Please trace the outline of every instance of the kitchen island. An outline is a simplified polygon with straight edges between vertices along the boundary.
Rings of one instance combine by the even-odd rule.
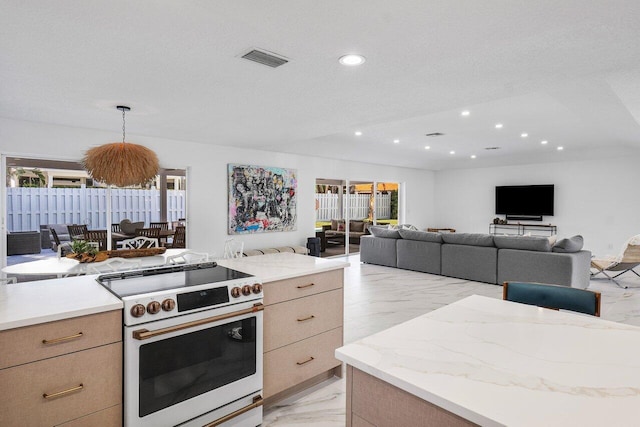
[[[640,405],[640,360],[633,356],[640,353],[640,328],[583,315],[556,311],[474,295],[336,350],[336,357],[347,364],[347,426],[426,425],[466,426],[571,426],[637,425]]]

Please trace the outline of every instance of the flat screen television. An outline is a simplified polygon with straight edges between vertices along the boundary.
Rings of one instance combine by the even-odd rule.
[[[520,216],[542,217],[544,215],[550,216],[554,215],[554,185],[528,185],[524,186],[496,186],[495,197],[495,214],[504,214],[511,217]]]

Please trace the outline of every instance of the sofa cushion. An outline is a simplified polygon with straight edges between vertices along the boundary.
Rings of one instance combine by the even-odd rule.
[[[335,231],[339,230],[339,224],[342,224],[342,230],[340,231],[344,231],[344,225],[345,221],[344,220],[336,219],[332,219],[331,222],[331,230]]]
[[[398,230],[391,230],[385,227],[381,226],[371,226],[373,227],[369,227],[369,229],[372,235],[376,237],[389,238],[393,239],[397,239],[401,238]]]
[[[476,246],[494,247],[494,236],[486,234],[474,233],[445,233],[441,234],[443,241],[446,243],[463,245]]]
[[[349,220],[349,225],[351,233],[352,232],[364,232],[364,229],[365,225],[364,221],[354,220],[350,221]]]
[[[584,241],[582,235],[576,235],[570,238],[560,239],[553,247],[551,251],[561,253],[573,253],[578,252],[583,249]]]
[[[543,252],[551,252],[551,245],[549,239],[545,237],[535,237],[513,236],[494,236],[494,245],[500,249],[513,249],[534,251]]]
[[[442,243],[442,237],[439,233],[420,231],[411,230],[407,229],[399,229],[398,231],[402,239],[409,240],[424,241],[436,243]]]

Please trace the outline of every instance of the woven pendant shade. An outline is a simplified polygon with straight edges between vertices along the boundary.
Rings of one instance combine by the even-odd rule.
[[[158,174],[159,166],[158,158],[152,150],[140,145],[122,142],[115,142],[88,149],[83,160],[83,165],[92,178],[103,183],[120,187],[135,185],[144,185],[154,178]]]
[[[82,162],[84,167],[93,179],[111,185],[122,187],[136,185],[144,186],[158,174],[159,166],[158,158],[152,150],[140,145],[125,142],[125,112],[130,111],[130,107],[118,106],[118,110],[122,111],[123,123],[123,142],[115,142],[88,149]]]

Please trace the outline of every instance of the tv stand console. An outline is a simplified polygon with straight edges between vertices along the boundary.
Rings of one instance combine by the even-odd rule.
[[[513,224],[497,224],[491,223],[489,229],[489,234],[495,235],[497,234],[524,235],[528,233],[539,236],[551,236],[557,234],[557,226],[549,224],[523,224],[519,223]]]

